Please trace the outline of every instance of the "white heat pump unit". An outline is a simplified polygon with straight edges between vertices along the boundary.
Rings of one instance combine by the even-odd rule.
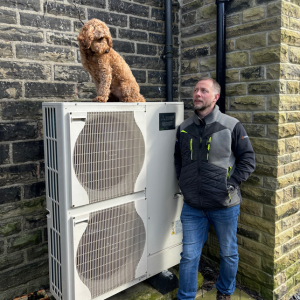
[[[137,283],[179,263],[182,241],[180,214],[183,202],[178,189],[173,158],[176,130],[183,119],[183,103],[43,103],[46,191],[47,197],[50,280],[51,292],[56,299],[71,300],[105,299]]]

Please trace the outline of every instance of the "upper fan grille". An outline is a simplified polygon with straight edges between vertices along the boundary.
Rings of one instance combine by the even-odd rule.
[[[143,137],[141,132],[135,121],[133,112],[88,112],[86,123],[77,140],[75,146],[73,158],[73,162],[75,173],[79,181],[88,193],[89,203],[93,203],[132,193],[134,192],[134,185],[143,165],[145,154],[145,146]]]

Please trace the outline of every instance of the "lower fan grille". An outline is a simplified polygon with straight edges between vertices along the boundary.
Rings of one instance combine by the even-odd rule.
[[[129,203],[91,213],[88,225],[80,241],[77,251],[76,259],[77,259],[76,267],[80,278],[89,289],[93,298],[103,294],[135,279],[135,272],[142,255],[145,246],[146,238],[145,228],[142,221],[135,208],[134,202]]]

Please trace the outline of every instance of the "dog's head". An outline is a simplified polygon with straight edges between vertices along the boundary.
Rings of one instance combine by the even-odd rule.
[[[97,19],[91,19],[90,21],[86,22],[77,38],[79,44],[83,49],[90,50],[97,55],[100,55],[109,52],[112,45],[112,40],[111,35],[109,29],[104,22]]]

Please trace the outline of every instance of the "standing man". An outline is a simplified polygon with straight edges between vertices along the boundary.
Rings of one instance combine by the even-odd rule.
[[[217,290],[217,300],[229,300],[235,289],[235,279],[238,267],[237,224],[241,200],[239,185],[248,178],[255,168],[255,159],[254,152],[246,132],[241,123],[236,119],[220,112],[216,104],[220,94],[220,85],[214,80],[210,78],[202,78],[196,85],[193,96],[193,101],[195,113],[178,127],[175,149],[175,166],[180,188],[184,197],[184,203],[181,215],[181,219],[183,230],[183,250],[181,254],[179,273],[179,288],[176,299],[183,300],[192,300],[196,297],[197,288],[198,268],[203,246],[207,239],[210,224],[213,224],[220,246],[220,272],[216,284]]]

